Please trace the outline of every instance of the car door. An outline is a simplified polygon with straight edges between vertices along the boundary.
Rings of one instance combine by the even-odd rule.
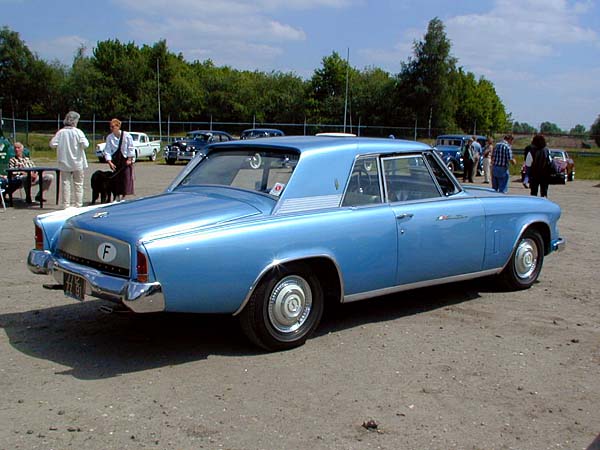
[[[398,247],[397,283],[401,285],[456,276],[481,270],[484,253],[484,214],[482,205],[478,200],[457,189],[448,188],[455,184],[438,165],[437,159],[431,157],[427,158],[420,154],[387,157],[382,160],[386,198],[394,212],[397,227]],[[441,176],[446,176],[445,180],[437,180]]]
[[[146,135],[141,134],[140,133],[139,138],[137,145],[137,149],[138,157],[142,157],[147,156],[148,150],[148,145]]]
[[[335,236],[342,237],[344,245],[336,246],[337,262],[343,275],[346,301],[352,301],[366,297],[367,293],[387,289],[395,286],[397,265],[397,235],[394,215],[388,204],[384,202],[378,160],[378,156],[366,156],[357,158],[352,169],[341,205],[341,213],[335,227]]]

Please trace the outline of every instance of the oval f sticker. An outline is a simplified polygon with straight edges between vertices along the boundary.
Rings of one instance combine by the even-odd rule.
[[[117,252],[116,248],[113,244],[106,242],[99,244],[97,251],[97,255],[100,260],[106,263],[113,261],[117,257]]]

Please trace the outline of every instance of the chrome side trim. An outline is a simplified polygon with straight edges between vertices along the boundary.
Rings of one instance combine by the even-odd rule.
[[[316,254],[312,255],[302,255],[301,257],[297,257],[275,260],[268,264],[259,274],[251,285],[245,298],[237,310],[233,313],[233,317],[239,314],[244,308],[248,302],[251,296],[266,273],[278,266],[284,265],[291,262],[300,262],[307,259],[318,258],[324,258],[329,260],[333,263],[337,273],[340,287],[341,294],[340,298],[343,302],[344,294],[344,286],[340,269],[336,261],[326,254]]]
[[[165,310],[165,301],[161,286],[159,282],[147,283],[141,283],[105,274],[95,269],[80,265],[73,262],[55,257],[47,251],[31,250],[28,256],[27,265],[32,273],[52,275],[59,284],[63,283],[63,273],[70,273],[86,279],[86,295],[109,300],[120,302],[135,312],[140,313],[159,312]]]
[[[404,291],[443,284],[467,280],[497,274],[501,272],[503,268],[495,268],[487,270],[465,274],[441,278],[433,280],[428,280],[417,282],[386,288],[344,296],[343,295],[342,303],[348,303],[373,297],[391,294]]]

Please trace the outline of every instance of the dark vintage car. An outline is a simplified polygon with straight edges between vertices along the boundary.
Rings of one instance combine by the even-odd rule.
[[[435,147],[438,151],[444,162],[451,172],[463,172],[464,168],[462,156],[462,153],[469,139],[473,135],[452,134],[447,135],[441,135],[437,137]],[[480,135],[476,136],[477,141],[481,146],[483,152],[488,137]],[[483,159],[480,157],[476,175],[481,175],[483,170],[482,167]]]
[[[335,311],[335,305],[427,286],[493,276],[509,289],[527,289],[536,283],[546,256],[565,247],[557,226],[561,207],[545,198],[501,194],[483,187],[462,187],[432,148],[422,143],[392,139],[341,137],[289,136],[270,139],[240,140],[208,146],[203,157],[193,159],[162,194],[117,203],[62,210],[35,218],[35,248],[29,253],[28,264],[33,273],[50,275],[57,284],[50,287],[82,301],[94,296],[121,304],[138,313],[162,312],[231,314],[238,317],[243,330],[253,343],[270,350],[287,349],[300,345],[315,331],[325,310]]]
[[[573,159],[569,157],[567,151],[560,149],[549,149],[550,156],[553,160],[558,171],[558,172],[550,174],[550,184],[566,184],[567,181],[575,181],[575,165]],[[526,166],[524,163],[521,169],[521,180],[525,181]]]
[[[179,139],[164,147],[164,155],[166,163],[171,165],[178,161],[190,161],[196,154],[201,152],[204,148],[210,144],[230,141],[234,139],[231,135],[223,131],[205,130],[197,130],[188,132],[185,138]]]
[[[248,129],[243,131],[240,136],[240,140],[251,139],[255,139],[259,138],[272,137],[284,136],[284,134],[281,130],[269,128],[254,128]]]

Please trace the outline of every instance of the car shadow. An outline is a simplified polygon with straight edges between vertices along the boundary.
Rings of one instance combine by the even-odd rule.
[[[11,345],[20,352],[36,358],[52,361],[66,367],[56,373],[83,379],[102,379],[154,368],[181,364],[204,359],[213,354],[236,356],[254,355],[261,352],[246,341],[234,318],[228,315],[166,314],[136,314],[128,312],[116,312],[108,315],[100,311],[100,307],[113,306],[110,302],[91,300],[81,303],[0,315],[0,328],[4,329]]]
[[[113,304],[99,300],[91,300],[67,305],[0,315],[0,328],[4,329],[12,347],[29,356],[55,362],[66,367],[56,373],[86,380],[110,378],[119,375],[202,360],[211,355],[245,357],[264,353],[245,338],[235,318],[229,315],[207,315],[174,313],[138,314],[123,311],[105,315],[100,309]],[[335,307],[324,319],[316,333],[316,337],[370,323],[394,320],[478,298],[488,287],[482,282],[474,281],[410,291]]]
[[[370,323],[390,321],[470,301],[481,297],[481,292],[499,292],[500,288],[481,279],[411,290],[346,304],[337,305],[328,312],[316,333],[317,336],[324,335],[329,333]]]

